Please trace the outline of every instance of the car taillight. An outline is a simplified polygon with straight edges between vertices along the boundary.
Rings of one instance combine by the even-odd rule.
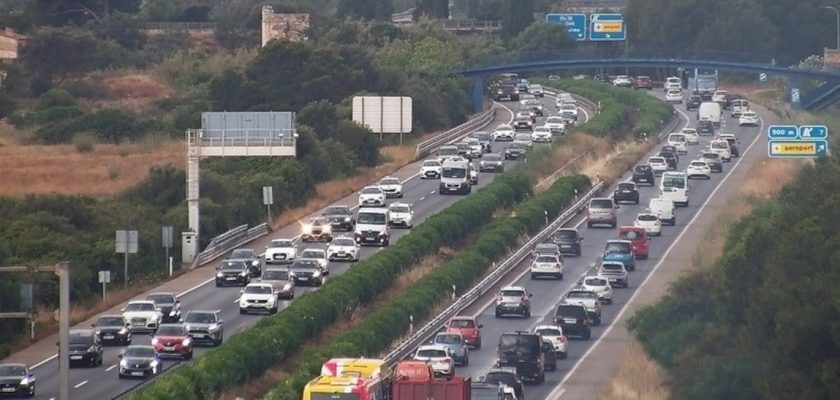
[[[526,302],[530,301],[529,300],[528,296],[522,296],[522,301]]]
[[[558,336],[558,341],[562,343],[565,343],[566,341],[566,337],[564,336],[560,336],[559,338]]]
[[[580,318],[579,321],[579,323],[583,324],[585,326],[589,325],[588,324],[588,320],[584,318]]]
[[[495,363],[494,365],[496,366],[500,366],[500,361],[501,363],[500,357],[497,355],[495,359]]]
[[[500,301],[502,300],[502,296],[496,296],[496,301]]]

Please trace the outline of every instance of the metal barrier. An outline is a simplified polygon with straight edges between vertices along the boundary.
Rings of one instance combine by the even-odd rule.
[[[200,267],[235,248],[243,245],[257,238],[267,235],[270,231],[267,223],[263,223],[249,229],[247,224],[239,226],[219,235],[212,240],[205,249],[196,256],[191,267],[193,269]]]
[[[599,181],[580,199],[541,231],[500,264],[483,279],[460,297],[452,304],[403,341],[395,348],[382,358],[387,364],[392,365],[407,356],[418,346],[434,333],[439,331],[448,320],[460,313],[502,280],[523,260],[531,254],[531,248],[547,239],[555,230],[567,223],[586,205],[590,198],[594,197],[605,185],[604,181]]]
[[[596,114],[600,113],[600,104],[592,101],[584,97],[575,94],[570,92],[566,92],[556,88],[545,86],[545,93],[549,95],[555,96],[562,92],[563,93],[569,93],[577,102],[581,104],[586,108],[592,110]]]
[[[425,141],[418,144],[416,148],[415,158],[419,159],[428,155],[433,150],[445,144],[458,139],[465,134],[489,124],[495,117],[496,107],[492,107],[475,118],[468,121],[456,127],[442,133],[431,139]]]

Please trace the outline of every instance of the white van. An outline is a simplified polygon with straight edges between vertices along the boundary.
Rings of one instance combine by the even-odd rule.
[[[731,101],[731,117],[739,117],[744,112],[749,111],[749,104],[748,100],[744,99],[735,99]]]
[[[674,146],[678,154],[687,154],[687,139],[685,134],[679,133],[671,133],[667,139],[668,145]]]
[[[464,195],[471,193],[471,185],[469,173],[470,169],[470,162],[463,158],[451,158],[443,161],[441,169],[441,175],[438,194],[442,195],[450,193],[456,193]]]
[[[722,111],[720,103],[712,102],[702,102],[698,110],[697,117],[698,120],[707,119],[711,121],[714,127],[718,127],[720,126]]]
[[[649,207],[648,207],[653,214],[657,215],[662,222],[672,226],[676,224],[676,216],[675,218],[676,208],[672,199],[658,198],[652,198],[649,203]]]
[[[355,241],[360,244],[368,244],[379,245],[383,247],[388,247],[390,239],[389,214],[387,208],[373,208],[363,207],[358,210],[356,218],[356,224],[354,234]]]
[[[664,172],[660,181],[660,197],[672,200],[676,205],[689,206],[689,195],[688,178],[685,172],[666,171]]]
[[[722,161],[727,162],[731,161],[732,156],[730,144],[728,140],[724,139],[716,139],[711,142],[709,147],[710,151],[719,154]]]

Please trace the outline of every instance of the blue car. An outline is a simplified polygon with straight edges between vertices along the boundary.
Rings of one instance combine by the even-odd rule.
[[[438,333],[433,340],[433,344],[445,346],[449,348],[453,355],[452,357],[456,365],[466,366],[469,365],[469,349],[463,337],[460,333]]]
[[[632,249],[632,242],[627,240],[607,240],[603,256],[603,261],[614,261],[623,263],[628,271],[635,271],[635,256]]]

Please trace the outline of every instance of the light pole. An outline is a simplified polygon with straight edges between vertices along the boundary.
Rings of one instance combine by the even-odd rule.
[[[840,11],[837,7],[833,6],[827,6],[822,6],[819,8],[824,9],[829,9],[833,10],[836,14],[837,18],[837,25],[836,23],[837,28],[836,35],[837,33],[836,45],[836,49],[840,50]]]

